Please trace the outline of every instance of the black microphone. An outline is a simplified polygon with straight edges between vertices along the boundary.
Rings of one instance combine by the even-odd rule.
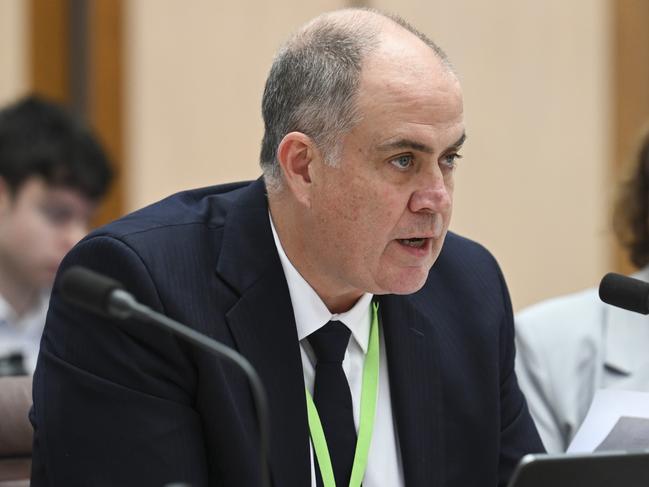
[[[608,273],[602,279],[599,288],[599,296],[602,301],[608,304],[628,310],[643,314],[649,314],[649,283],[633,278],[619,274],[613,273]]]
[[[17,352],[13,352],[5,356],[0,357],[0,377],[9,376],[20,376],[29,375],[24,364],[24,355],[18,351]]]
[[[271,487],[267,460],[269,449],[269,427],[267,397],[262,383],[257,373],[247,359],[237,352],[221,343],[139,303],[119,282],[80,266],[72,266],[61,275],[60,292],[65,300],[89,311],[105,316],[124,320],[131,318],[163,328],[220,358],[226,359],[237,365],[246,375],[251,385],[255,404],[260,435],[260,461],[262,486]]]

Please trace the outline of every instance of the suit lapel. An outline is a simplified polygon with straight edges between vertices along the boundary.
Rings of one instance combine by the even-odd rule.
[[[259,180],[246,187],[227,215],[217,272],[241,297],[226,315],[229,326],[240,352],[247,357],[260,375],[268,394],[271,422],[271,443],[270,462],[274,485],[310,485],[309,437],[300,350],[288,288],[270,230],[267,202],[263,182]],[[381,326],[385,337],[393,412],[397,428],[406,485],[410,487],[436,487],[444,484],[444,449],[441,375],[439,367],[439,351],[429,313],[422,313],[415,304],[415,297],[389,296],[379,297]]]
[[[270,463],[274,485],[310,485],[309,439],[303,376],[298,338],[288,288],[271,233],[263,183],[259,180],[246,189],[227,217],[222,245],[217,267],[218,274],[230,284],[241,297],[225,316],[239,350],[248,359],[259,374],[267,392],[270,411],[271,428]]]
[[[404,472],[405,484],[410,487],[427,487],[442,486],[444,482],[444,449],[441,375],[439,367],[439,351],[430,317],[423,314],[415,306],[413,297],[403,297],[387,295],[379,298],[381,323],[384,334],[388,362],[392,407],[398,433],[399,443]]]

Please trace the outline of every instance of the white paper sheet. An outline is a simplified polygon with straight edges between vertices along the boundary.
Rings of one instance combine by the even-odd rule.
[[[593,452],[609,434],[621,418],[625,417],[649,419],[649,393],[609,389],[597,391],[585,420],[568,448],[568,453],[587,452]],[[649,438],[646,439],[649,445]]]

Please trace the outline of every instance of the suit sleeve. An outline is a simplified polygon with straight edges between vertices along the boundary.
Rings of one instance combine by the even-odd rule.
[[[35,430],[32,475],[32,486],[159,486],[174,482],[187,482],[194,486],[207,485],[207,468],[199,415],[192,406],[196,379],[193,365],[186,349],[171,335],[143,324],[132,322],[117,322],[88,313],[61,300],[57,277],[52,296],[33,385],[34,405],[30,415]],[[82,242],[67,256],[60,268],[59,274],[72,265],[84,265],[120,281],[142,302],[159,311],[164,312],[156,287],[146,266],[135,251],[119,239],[99,235]]]
[[[534,423],[530,415],[525,398],[519,387],[515,371],[515,353],[513,313],[509,296],[502,274],[500,274],[501,287],[505,306],[505,311],[501,325],[500,334],[500,362],[501,434],[501,439],[499,474],[499,486],[506,486],[517,464],[525,454],[545,451]]]

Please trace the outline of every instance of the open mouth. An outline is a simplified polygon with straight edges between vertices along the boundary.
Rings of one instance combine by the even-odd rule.
[[[398,239],[398,242],[403,245],[410,247],[417,248],[423,248],[426,243],[427,239],[425,238],[410,238],[406,239]]]

